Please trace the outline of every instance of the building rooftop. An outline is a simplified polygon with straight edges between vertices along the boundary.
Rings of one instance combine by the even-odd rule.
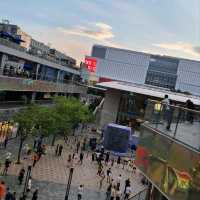
[[[131,83],[114,81],[109,81],[111,82],[106,82],[98,83],[97,85],[105,88],[109,88],[119,90],[131,92],[135,93],[140,94],[151,96],[153,97],[164,98],[164,95],[168,94],[168,95],[170,99],[175,101],[184,103],[189,99],[196,105],[200,105],[200,96],[188,95],[180,93],[174,92],[156,87],[153,87],[145,85],[135,84]]]
[[[167,55],[155,54],[146,52],[138,51],[131,50],[127,49],[123,49],[119,48],[106,46],[97,44],[94,45],[94,46],[107,48],[117,50],[119,51],[123,51],[136,54],[142,54],[148,56],[159,56],[169,58],[177,59],[186,60],[190,61],[197,62],[200,64],[200,58],[199,56],[199,60],[187,59],[188,58],[176,57]]]

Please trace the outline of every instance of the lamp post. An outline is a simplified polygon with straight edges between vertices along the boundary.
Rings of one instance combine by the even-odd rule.
[[[28,182],[31,175],[32,166],[30,165],[29,164],[27,171],[27,173],[24,186],[23,195],[24,200],[25,199],[27,188]]]
[[[65,199],[66,200],[68,200],[70,189],[72,178],[74,169],[72,166],[70,169],[68,181],[66,190]]]

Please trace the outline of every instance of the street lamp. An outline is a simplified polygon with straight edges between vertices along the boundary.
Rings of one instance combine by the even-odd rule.
[[[68,181],[66,190],[65,199],[66,200],[68,200],[70,189],[72,178],[74,169],[72,166],[70,169]]]
[[[23,195],[24,200],[26,195],[27,190],[28,182],[31,175],[32,166],[29,165],[27,171],[27,173],[24,186]]]

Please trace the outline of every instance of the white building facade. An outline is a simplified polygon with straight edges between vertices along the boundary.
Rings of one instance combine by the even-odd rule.
[[[98,45],[93,45],[91,56],[88,56],[88,58],[96,59],[96,73],[98,77],[107,78],[113,80],[128,82],[137,84],[148,85],[168,89],[172,91],[185,92],[200,96],[200,61],[197,61],[185,59],[166,56],[155,55],[144,53],[115,48]]]

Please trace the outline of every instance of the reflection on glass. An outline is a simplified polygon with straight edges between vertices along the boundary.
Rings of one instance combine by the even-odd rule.
[[[171,198],[177,200],[195,200],[200,199],[200,154],[185,147],[159,134],[154,132],[147,128],[143,127],[143,131],[142,131],[139,145],[136,154],[136,164],[157,186]]]

